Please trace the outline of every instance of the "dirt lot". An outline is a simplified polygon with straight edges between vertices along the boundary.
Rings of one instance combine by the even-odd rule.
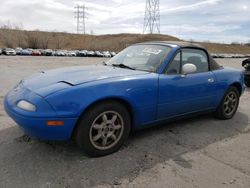
[[[39,71],[59,67],[84,65],[103,62],[103,59],[93,58],[27,57],[12,57],[0,56],[0,152],[0,187],[18,187],[22,188],[36,187],[40,188],[53,187],[147,187],[215,187],[250,187],[250,89],[247,89],[242,97],[238,111],[233,119],[225,121],[216,120],[210,115],[174,122],[133,133],[119,152],[100,158],[89,158],[82,153],[70,142],[57,143],[34,140],[24,136],[22,132],[3,110],[3,96],[22,78]],[[222,65],[241,68],[240,59],[226,60],[220,60]]]

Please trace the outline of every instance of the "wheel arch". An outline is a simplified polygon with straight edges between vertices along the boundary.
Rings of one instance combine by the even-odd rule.
[[[71,137],[73,137],[75,135],[78,123],[85,113],[89,110],[95,106],[108,101],[112,101],[117,102],[124,106],[128,111],[130,115],[131,119],[131,128],[133,128],[133,124],[134,114],[132,106],[128,101],[122,98],[118,97],[109,97],[107,98],[103,98],[95,101],[91,103],[83,110],[78,119],[74,127]]]
[[[240,95],[242,94],[242,87],[240,83],[239,82],[235,82],[231,84],[230,87],[232,86],[236,87]]]

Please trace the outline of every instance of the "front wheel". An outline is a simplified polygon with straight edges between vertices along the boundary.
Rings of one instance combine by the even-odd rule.
[[[87,111],[79,121],[76,129],[75,136],[76,142],[80,148],[84,150],[87,154],[91,156],[96,157],[107,155],[112,153],[118,150],[122,145],[127,138],[130,132],[131,122],[130,114],[129,113],[125,106],[118,102],[114,101],[105,101],[107,102],[100,103],[94,106]]]
[[[237,110],[239,103],[239,99],[240,95],[238,89],[236,87],[232,86],[227,90],[227,91],[224,96],[222,100],[215,113],[216,117],[220,119],[231,119],[233,117]]]

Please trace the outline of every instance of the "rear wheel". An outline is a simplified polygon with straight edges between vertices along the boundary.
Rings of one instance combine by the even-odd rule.
[[[237,110],[239,102],[239,92],[237,88],[233,86],[231,86],[227,91],[224,96],[222,100],[215,113],[216,117],[220,119],[231,119],[233,117]]]
[[[119,149],[127,138],[130,132],[131,122],[130,115],[128,111],[125,106],[118,102],[114,101],[107,101],[98,104],[89,109],[83,116],[80,120],[77,126],[75,137],[77,143],[79,147],[85,151],[89,155],[95,157],[111,154]]]

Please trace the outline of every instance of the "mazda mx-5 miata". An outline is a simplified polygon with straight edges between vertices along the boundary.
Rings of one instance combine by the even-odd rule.
[[[45,71],[36,74],[23,80],[6,95],[4,101],[5,110],[29,136],[45,140],[67,140],[73,138],[82,150],[91,156],[101,156],[109,154],[118,150],[124,142],[132,130],[144,128],[177,118],[193,116],[194,114],[213,113],[220,119],[229,119],[233,117],[237,109],[240,97],[244,90],[244,80],[242,71],[230,68],[225,68],[217,64],[203,47],[185,42],[147,42],[130,46],[102,65],[88,66],[78,66]]]

